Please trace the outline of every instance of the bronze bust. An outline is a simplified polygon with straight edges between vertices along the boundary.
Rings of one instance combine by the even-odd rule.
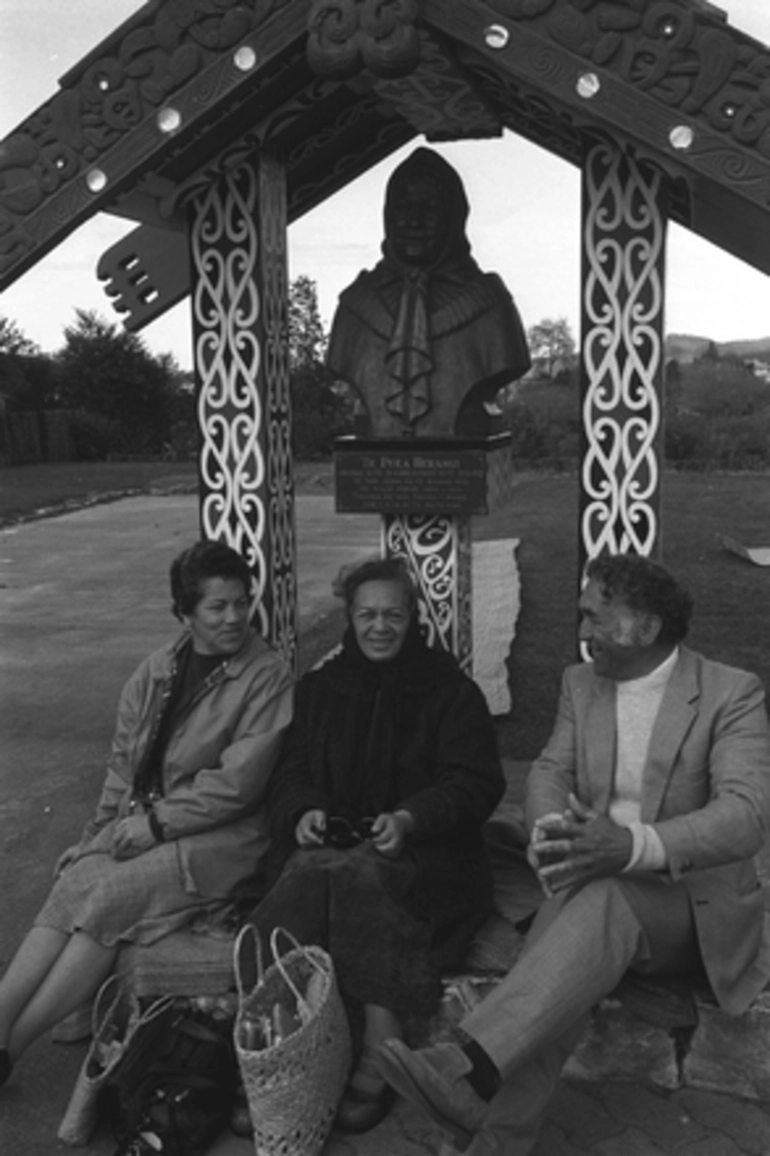
[[[407,436],[434,437],[483,436],[497,431],[489,407],[500,387],[524,375],[531,363],[522,323],[511,294],[497,274],[482,272],[471,254],[465,230],[469,207],[462,181],[453,167],[429,149],[419,147],[393,172],[385,192],[383,257],[373,270],[364,271],[341,294],[333,322],[328,354],[329,369],[356,390],[368,413],[368,436],[389,438]]]

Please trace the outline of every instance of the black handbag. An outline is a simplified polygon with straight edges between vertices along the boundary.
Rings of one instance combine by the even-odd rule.
[[[185,1000],[177,1000],[172,1016],[144,1054],[128,1055],[101,1093],[100,1114],[120,1143],[114,1156],[202,1156],[229,1121],[234,1104],[237,1084],[237,1064],[232,1039],[232,1016],[205,1013]]]

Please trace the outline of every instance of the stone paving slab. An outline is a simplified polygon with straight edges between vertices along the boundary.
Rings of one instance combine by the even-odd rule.
[[[770,1152],[770,1115],[766,1109],[715,1093],[687,1091],[664,1093],[636,1084],[589,1085],[564,1082],[554,1098],[544,1130],[532,1156],[768,1156]],[[444,1145],[441,1132],[404,1101],[399,1101],[390,1117],[371,1133],[358,1137],[346,1137],[333,1133],[322,1156],[447,1156],[451,1149]],[[252,1143],[225,1133],[211,1150],[211,1156],[252,1156]]]
[[[567,1074],[578,1080],[598,1081],[613,1080],[638,1080],[662,1090],[689,1089],[718,1092],[770,1104],[770,993],[766,989],[742,1016],[730,1016],[712,1003],[695,997],[698,1023],[690,1037],[677,1042],[663,1027],[655,1027],[638,1018],[615,999],[606,999],[594,1010],[589,1024],[566,1067]]]

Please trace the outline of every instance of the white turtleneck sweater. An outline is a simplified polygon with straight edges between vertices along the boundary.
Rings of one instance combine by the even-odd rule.
[[[616,682],[616,721],[617,747],[614,785],[608,813],[615,822],[631,831],[633,842],[631,857],[624,870],[662,870],[666,865],[665,847],[653,826],[640,821],[642,778],[653,728],[667,684],[678,658],[677,647],[661,664],[643,678]]]

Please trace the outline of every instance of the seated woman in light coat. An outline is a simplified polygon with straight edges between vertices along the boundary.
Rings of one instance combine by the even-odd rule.
[[[292,677],[281,657],[249,626],[251,573],[239,553],[218,542],[199,542],[174,559],[170,574],[173,611],[186,627],[181,637],[151,654],[130,678],[121,695],[111,754],[97,810],[76,844],[59,856],[52,890],[0,982],[0,1085],[9,1078],[13,1065],[32,1042],[93,995],[114,965],[121,943],[150,944],[202,914],[222,907],[239,883],[256,872],[268,844],[264,794],[292,708]]]

